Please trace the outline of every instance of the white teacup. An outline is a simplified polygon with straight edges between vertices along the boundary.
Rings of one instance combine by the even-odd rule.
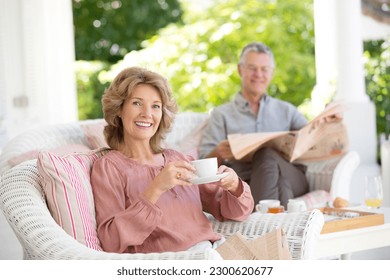
[[[215,157],[213,158],[208,158],[196,160],[192,161],[191,163],[195,168],[196,169],[195,174],[196,175],[201,178],[207,177],[211,177],[216,175],[218,170],[218,165],[217,158]]]
[[[256,206],[256,211],[260,211],[262,213],[266,213],[268,212],[268,208],[276,207],[280,206],[280,201],[278,200],[266,199],[268,200],[260,200],[258,204]]]
[[[294,212],[299,212],[306,211],[307,209],[306,204],[303,200],[299,200],[289,199],[289,201],[287,207],[287,211],[291,213]]]

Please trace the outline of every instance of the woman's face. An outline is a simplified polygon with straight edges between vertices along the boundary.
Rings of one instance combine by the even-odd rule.
[[[124,129],[124,136],[125,144],[127,140],[144,140],[149,141],[156,132],[161,121],[162,115],[162,100],[159,92],[153,87],[149,85],[138,85],[135,89],[131,96],[123,105],[121,116]]]

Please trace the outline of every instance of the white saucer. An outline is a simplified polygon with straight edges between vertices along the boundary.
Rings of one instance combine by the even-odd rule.
[[[228,172],[225,172],[223,173],[208,177],[203,177],[191,179],[190,182],[194,184],[202,184],[209,183],[213,182],[218,181],[223,178],[227,176],[228,174]]]

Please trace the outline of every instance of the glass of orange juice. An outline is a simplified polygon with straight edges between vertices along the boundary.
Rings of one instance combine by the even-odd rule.
[[[380,208],[382,205],[383,194],[383,190],[381,176],[379,175],[373,175],[369,176],[365,176],[365,188],[364,192],[365,196],[365,205],[369,208],[371,209],[376,208]]]

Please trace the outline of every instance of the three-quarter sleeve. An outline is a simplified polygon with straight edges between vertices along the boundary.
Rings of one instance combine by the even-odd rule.
[[[199,185],[200,196],[202,201],[203,210],[213,215],[217,219],[221,221],[230,220],[243,221],[252,213],[254,205],[254,201],[248,184],[240,179],[239,184],[243,191],[239,197],[237,197],[228,191],[223,189],[219,187],[220,182],[211,183],[207,184]]]

